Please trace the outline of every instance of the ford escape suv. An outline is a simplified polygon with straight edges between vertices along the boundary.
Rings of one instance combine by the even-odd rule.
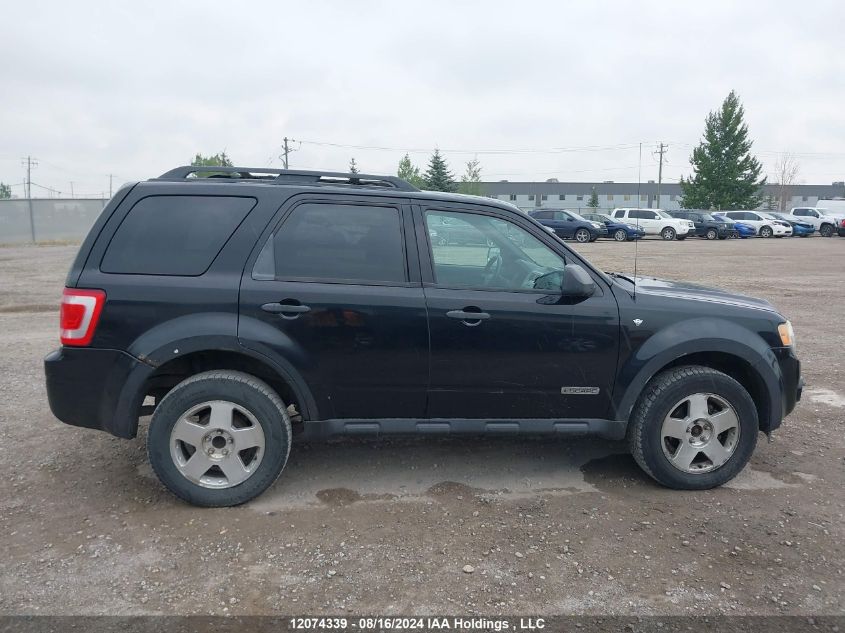
[[[140,417],[151,415],[147,440],[150,463],[165,486],[184,500],[204,507],[240,504],[267,490],[284,468],[294,439],[315,440],[335,435],[426,434],[541,434],[626,439],[639,466],[662,485],[680,489],[706,489],[731,480],[749,460],[760,432],[771,433],[793,409],[803,388],[791,324],[766,301],[683,283],[601,272],[513,205],[485,198],[421,191],[396,177],[264,169],[180,167],[152,180],[126,185],[109,201],[83,243],[67,277],[60,311],[60,347],[44,359],[51,411],[67,424],[103,430],[121,438],[135,438]],[[438,239],[444,226],[462,239]]]

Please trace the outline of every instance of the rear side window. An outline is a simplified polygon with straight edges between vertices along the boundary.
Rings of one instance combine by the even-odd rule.
[[[296,207],[263,249],[256,263],[253,278],[266,279],[267,269],[272,267],[272,277],[277,279],[387,284],[405,282],[407,278],[399,209],[394,207],[334,204],[330,203],[306,203]]]
[[[137,201],[119,226],[106,251],[100,266],[101,271],[107,273],[200,276],[207,270],[223,246],[256,203],[255,198],[220,196],[150,196]]]

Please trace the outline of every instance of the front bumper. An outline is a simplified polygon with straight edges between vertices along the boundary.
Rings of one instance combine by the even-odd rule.
[[[782,415],[778,417],[773,415],[769,430],[773,430],[779,426],[782,420],[791,413],[802,396],[804,382],[801,372],[801,364],[792,347],[782,347],[771,349],[777,359],[782,381],[781,387]]]
[[[44,360],[47,392],[50,409],[58,419],[69,425],[102,430],[119,437],[130,438],[135,436],[139,411],[144,396],[142,386],[152,368],[123,351],[106,349],[63,347],[50,353]]]

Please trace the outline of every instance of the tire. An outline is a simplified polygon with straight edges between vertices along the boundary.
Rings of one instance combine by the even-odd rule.
[[[702,490],[719,486],[731,480],[745,467],[755,449],[759,427],[756,408],[750,395],[736,380],[721,372],[703,366],[682,366],[660,373],[649,382],[634,409],[628,427],[627,440],[634,459],[645,472],[659,483],[670,488],[689,490]],[[689,418],[696,415],[690,403],[694,401],[706,403],[707,411],[700,425],[691,420],[687,422],[679,419],[685,416]],[[684,439],[676,439],[665,435],[667,429],[679,429]],[[728,423],[717,415],[726,411],[733,416]],[[704,451],[723,461],[717,466]],[[674,458],[683,466],[690,459],[689,467],[683,468],[672,463]],[[691,443],[704,442],[699,452]],[[728,431],[718,430],[732,424]],[[727,406],[719,411],[721,404]],[[708,413],[712,406],[714,414]],[[699,433],[696,437],[696,425]]]
[[[773,234],[773,229],[768,226],[764,226],[760,228],[759,232],[759,236],[763,238],[771,238]]]
[[[286,464],[290,450],[292,434],[290,421],[284,403],[266,383],[246,373],[224,370],[202,372],[185,380],[171,390],[156,408],[150,424],[147,445],[150,462],[161,482],[175,495],[191,504],[206,507],[219,507],[239,505],[260,495],[277,479]],[[200,454],[203,458],[194,469],[190,468],[190,461]],[[217,423],[211,421],[212,411],[219,411],[221,416]],[[196,421],[185,420],[190,411],[195,411]],[[214,452],[213,457],[206,457],[205,452]],[[238,443],[250,447],[238,449]],[[187,442],[177,434],[190,438]],[[197,445],[190,444],[196,438]]]
[[[719,237],[716,229],[711,228],[707,230],[706,235],[707,240],[715,240]]]
[[[613,236],[615,241],[620,242],[627,241],[628,237],[626,231],[623,229],[618,229],[614,232]]]
[[[587,243],[591,241],[591,235],[588,229],[582,228],[578,228],[574,234],[574,238],[577,242],[582,243]]]
[[[723,236],[718,236],[719,241],[720,240],[723,240],[728,239],[729,236],[725,235]]]
[[[667,241],[671,241],[676,239],[677,235],[676,231],[671,227],[665,227],[660,233],[663,240]]]
[[[820,235],[824,237],[831,237],[834,231],[834,227],[829,224],[823,224],[819,229]]]

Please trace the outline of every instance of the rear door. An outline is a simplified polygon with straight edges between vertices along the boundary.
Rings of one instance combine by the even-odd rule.
[[[239,335],[242,344],[287,365],[302,377],[313,394],[321,418],[362,418],[423,417],[428,383],[428,333],[425,303],[420,280],[415,241],[408,250],[405,236],[413,234],[411,215],[403,200],[389,197],[325,196],[302,196],[282,207],[245,268],[241,284]]]
[[[431,335],[431,371],[427,418],[501,419],[506,418],[601,418],[607,414],[614,379],[619,329],[616,301],[602,279],[596,279],[598,290],[592,298],[568,304],[561,299],[559,273],[571,255],[563,244],[540,232],[526,220],[480,205],[436,204],[418,209],[415,216]],[[469,246],[431,244],[427,228],[446,218],[478,233],[479,239]],[[552,278],[545,285],[538,277],[550,273]]]

